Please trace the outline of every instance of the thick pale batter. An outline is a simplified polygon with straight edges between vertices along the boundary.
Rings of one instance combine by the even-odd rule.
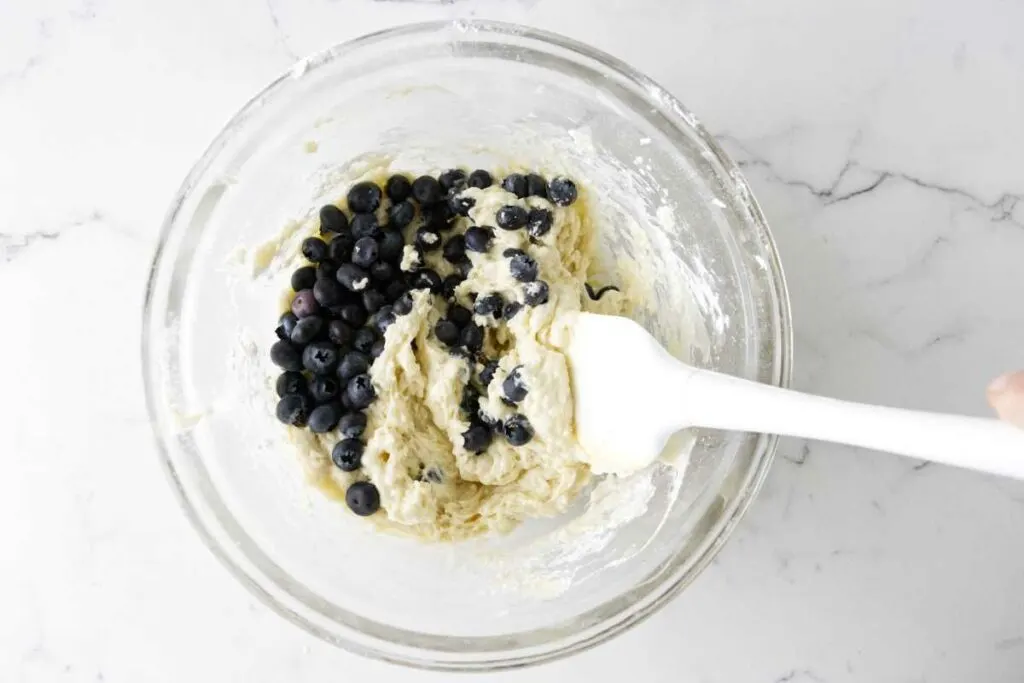
[[[592,302],[584,289],[591,260],[593,228],[587,216],[585,192],[572,206],[560,207],[537,197],[520,199],[496,185],[483,190],[472,188],[463,193],[475,201],[469,218],[459,219],[452,234],[460,234],[473,225],[494,227],[494,243],[487,253],[467,252],[473,265],[466,280],[455,289],[457,302],[472,310],[471,293],[498,293],[507,301],[524,302],[524,285],[512,277],[505,249],[521,249],[534,258],[549,289],[548,303],[524,307],[509,321],[476,315],[475,322],[486,329],[483,354],[500,362],[493,378],[480,397],[480,409],[490,418],[503,420],[517,412],[527,417],[535,433],[532,441],[515,447],[498,435],[482,454],[465,451],[463,433],[471,426],[460,406],[466,387],[482,367],[439,342],[432,330],[448,309],[443,297],[432,297],[426,290],[413,291],[413,310],[386,329],[384,353],[375,360],[370,374],[378,396],[368,411],[367,443],[360,471],[346,473],[331,465],[330,450],[339,438],[334,434],[317,435],[290,427],[319,486],[339,498],[352,482],[367,478],[379,488],[382,510],[369,519],[388,528],[428,539],[458,539],[492,531],[506,532],[526,518],[554,515],[564,510],[591,476],[575,436],[570,379],[565,357],[558,349],[563,344],[567,319],[584,308],[612,314],[622,307],[622,298],[614,291]],[[554,214],[550,232],[532,239],[524,229],[510,231],[496,228],[495,212],[506,205],[548,209]],[[502,401],[502,382],[516,367],[528,394],[514,409]],[[438,250],[424,253],[426,263],[443,277],[455,271]],[[410,268],[417,257],[409,246],[402,268]],[[406,230],[411,235],[419,224],[415,221]]]

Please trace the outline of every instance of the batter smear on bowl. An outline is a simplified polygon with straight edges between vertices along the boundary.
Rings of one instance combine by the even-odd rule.
[[[625,303],[614,286],[595,289],[586,282],[592,258],[593,227],[586,212],[585,192],[569,178],[514,173],[498,180],[487,171],[451,169],[436,176],[373,176],[350,187],[345,198],[320,209],[318,233],[301,242],[302,263],[293,273],[270,358],[283,370],[277,381],[277,418],[287,425],[318,485],[354,512],[390,529],[433,540],[455,540],[489,532],[506,532],[525,519],[562,513],[591,476],[575,436],[569,368],[561,350],[572,315],[582,310],[621,314]]]

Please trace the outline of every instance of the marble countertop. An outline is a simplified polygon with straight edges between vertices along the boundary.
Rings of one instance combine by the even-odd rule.
[[[0,680],[13,682],[448,681],[451,676],[408,671],[347,655],[298,630],[258,604],[207,552],[182,516],[157,463],[141,395],[138,347],[143,282],[164,210],[185,173],[230,114],[296,57],[374,29],[430,18],[474,16],[524,22],[570,35],[624,58],[677,94],[742,163],[773,227],[791,285],[796,334],[796,387],[841,398],[985,415],[983,386],[1000,371],[1024,365],[1024,120],[1024,4],[992,0],[961,3],[915,0],[636,0],[402,1],[338,0],[39,0],[6,3],[0,11],[0,352],[6,390],[0,400]],[[504,682],[642,680],[704,683],[1005,682],[1024,680],[1024,484],[854,449],[786,440],[761,495],[715,563],[671,605],[631,632],[591,652],[542,668],[487,677]]]

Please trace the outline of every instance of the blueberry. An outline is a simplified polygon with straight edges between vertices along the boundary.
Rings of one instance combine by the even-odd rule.
[[[459,337],[459,328],[455,323],[449,320],[440,320],[435,324],[434,332],[437,339],[446,345],[451,346],[457,344]]]
[[[442,189],[440,183],[434,178],[430,176],[419,176],[412,184],[412,195],[420,204],[425,206],[435,204],[440,201],[443,195]]]
[[[528,394],[528,389],[520,373],[521,366],[512,370],[506,377],[502,384],[502,390],[505,397],[510,401],[514,403],[522,402]]]
[[[426,227],[422,227],[417,230],[415,238],[415,243],[422,251],[427,252],[439,249],[442,245],[442,239],[439,233]]]
[[[481,396],[478,391],[471,385],[466,385],[463,389],[459,405],[460,411],[471,419],[476,416],[480,409],[479,401]]]
[[[353,348],[358,351],[365,353],[369,352],[377,338],[377,336],[373,330],[369,328],[361,328],[355,332],[352,343]]]
[[[334,261],[339,265],[350,260],[352,251],[354,244],[354,240],[350,234],[346,233],[335,235],[328,245],[328,254],[330,259]]]
[[[352,472],[358,470],[361,466],[361,460],[364,450],[364,446],[362,442],[356,438],[347,438],[335,444],[332,450],[331,459],[336,466],[343,471],[348,472]],[[351,413],[345,417],[351,415],[360,415],[360,413]]]
[[[393,308],[393,312],[398,315],[406,315],[411,312],[414,303],[411,294],[405,292],[394,301]]]
[[[498,368],[499,364],[497,360],[488,360],[479,374],[480,383],[486,388],[491,383]]]
[[[294,344],[300,346],[308,344],[313,340],[323,327],[323,319],[318,316],[308,316],[298,321],[291,332],[290,339]]]
[[[278,326],[275,331],[276,334],[279,339],[289,339],[292,330],[298,321],[298,317],[294,313],[286,312],[279,317]]]
[[[474,305],[474,311],[477,315],[484,316],[492,316],[497,319],[502,317],[502,313],[504,301],[500,294],[496,293],[478,297]]]
[[[474,226],[467,229],[464,236],[466,249],[479,253],[485,253],[489,250],[494,238],[493,230],[487,227],[482,227]]]
[[[321,261],[316,268],[316,280],[329,279],[334,279],[337,269],[339,266],[339,262],[329,258]]]
[[[378,256],[380,260],[392,263],[396,263],[400,261],[402,257],[405,244],[404,238],[401,231],[391,228],[383,230],[379,241]]]
[[[514,205],[507,205],[498,209],[495,218],[498,227],[510,231],[522,228],[526,225],[528,218],[527,210],[522,207]]]
[[[327,373],[333,371],[338,362],[339,358],[338,347],[329,341],[315,341],[306,346],[302,353],[302,365],[308,370],[314,373],[319,374]]]
[[[291,277],[291,286],[294,291],[298,291],[311,288],[316,280],[316,268],[312,266],[304,266],[294,271]]]
[[[464,279],[468,277],[473,267],[472,261],[466,256],[465,256],[453,264],[457,273]]]
[[[370,516],[379,510],[380,506],[380,495],[376,486],[367,481],[360,481],[352,484],[346,492],[346,502],[351,511],[357,515],[362,516]]]
[[[277,378],[275,389],[278,396],[282,397],[288,394],[298,394],[305,393],[307,387],[307,383],[304,376],[301,372],[293,371],[286,371]]]
[[[336,378],[329,375],[315,375],[308,386],[310,397],[318,404],[322,404],[337,398],[341,390],[341,386]]]
[[[528,183],[526,177],[521,174],[514,173],[507,176],[502,182],[502,188],[514,194],[519,198],[523,198],[527,196],[528,188]]]
[[[346,291],[336,279],[321,279],[317,280],[313,288],[313,293],[316,300],[321,306],[329,308],[338,306],[342,304],[346,297]]]
[[[318,262],[327,257],[327,243],[316,237],[308,237],[302,243],[301,250],[304,257],[313,262]]]
[[[473,422],[467,430],[462,434],[463,440],[463,446],[465,450],[477,454],[481,453],[487,449],[491,442],[493,437],[491,429],[481,422]]]
[[[340,319],[354,328],[362,327],[366,322],[368,316],[361,304],[355,303],[350,303],[339,307],[338,312]]]
[[[383,338],[379,338],[373,345],[370,350],[369,354],[372,359],[376,359],[382,355],[386,347],[386,343]]]
[[[505,304],[503,313],[505,321],[510,321],[522,309],[523,305],[516,301],[510,301]]]
[[[423,223],[425,227],[437,232],[446,231],[452,227],[448,220],[452,217],[452,213],[446,202],[433,205],[422,208]]]
[[[552,212],[546,209],[535,208],[531,210],[528,215],[527,224],[527,231],[530,236],[537,238],[541,237],[549,232],[552,226],[553,218]]]
[[[528,420],[524,415],[516,414],[506,420],[502,427],[502,431],[507,441],[514,446],[521,446],[526,444],[533,438],[534,434],[533,429]]]
[[[310,414],[308,420],[308,426],[311,431],[315,433],[325,433],[334,429],[337,425],[343,410],[340,402],[336,401],[320,405],[313,409]]]
[[[366,181],[357,183],[350,188],[347,195],[348,206],[352,212],[365,214],[373,212],[379,207],[381,200],[381,190],[377,185],[371,182]]]
[[[351,326],[342,320],[333,320],[328,323],[327,332],[327,336],[330,341],[340,347],[348,346],[351,343],[354,332]]]
[[[466,278],[460,273],[454,273],[449,275],[443,280],[441,290],[444,296],[449,299],[454,298],[456,288],[464,282]]]
[[[491,175],[488,171],[481,169],[477,169],[469,174],[467,184],[470,187],[481,189],[485,189],[489,187],[493,184],[493,179]]]
[[[353,412],[347,414],[341,418],[338,426],[338,430],[346,439],[356,439],[364,434],[367,424],[367,416],[361,412]]]
[[[539,197],[542,198],[547,199],[548,195],[547,190],[547,183],[543,177],[534,173],[526,175],[527,187],[527,196]]]
[[[367,313],[371,314],[376,312],[388,302],[386,295],[370,288],[363,292],[362,299],[363,306]]]
[[[341,209],[332,204],[322,206],[319,213],[321,232],[332,233],[342,233],[346,231],[348,227],[348,219]]]
[[[431,292],[438,293],[442,290],[442,281],[439,275],[433,270],[426,267],[415,272],[411,279],[411,287],[414,289],[429,289]]]
[[[385,293],[390,301],[396,301],[408,292],[408,286],[401,279],[396,279],[386,286]]]
[[[521,282],[531,282],[537,279],[538,273],[538,266],[535,260],[527,254],[523,252],[519,252],[512,255],[509,262],[509,267],[511,275],[517,280]]]
[[[367,268],[377,260],[379,251],[378,243],[373,237],[362,237],[357,240],[354,245],[351,259],[352,263],[363,268]]]
[[[565,207],[571,205],[577,198],[577,189],[573,181],[564,177],[556,177],[549,182],[548,193],[551,201],[556,205]]]
[[[281,398],[276,407],[275,411],[277,419],[286,424],[298,427],[305,425],[310,415],[311,403],[308,397],[303,394],[295,393],[290,393]]]
[[[524,287],[524,300],[527,305],[532,306],[539,306],[548,302],[549,298],[549,287],[547,283],[541,280],[527,283]]]
[[[466,308],[457,304],[453,304],[448,309],[447,314],[447,318],[460,328],[464,327],[472,321],[472,313]]]
[[[364,409],[370,405],[376,397],[376,393],[369,375],[365,374],[359,374],[349,380],[346,390],[350,403],[354,409],[360,410]]]
[[[465,185],[466,173],[460,169],[450,169],[441,173],[438,177],[439,185],[447,192],[454,188]]]
[[[344,355],[339,364],[336,373],[338,377],[346,382],[356,376],[364,374],[368,371],[371,365],[370,358],[364,353],[357,351],[350,351]]]
[[[388,217],[389,225],[394,228],[403,228],[410,224],[415,216],[415,207],[410,201],[401,201],[392,205],[388,211]]]
[[[471,197],[464,196],[460,194],[451,194],[448,199],[448,206],[451,212],[455,215],[468,217],[471,209],[475,206],[475,200]]]
[[[388,327],[396,321],[396,315],[393,310],[393,307],[389,305],[384,305],[377,313],[373,321],[374,327],[379,335],[383,337]]]
[[[307,289],[297,292],[291,303],[291,311],[297,318],[301,318],[316,314],[319,310],[319,305],[311,289]]]
[[[385,187],[385,192],[390,200],[395,203],[405,200],[411,193],[412,189],[410,181],[404,176],[396,174],[390,177],[386,182]]]
[[[484,336],[482,328],[474,323],[470,323],[463,328],[460,334],[460,343],[469,350],[475,352],[480,350],[482,346]]]
[[[398,276],[399,270],[393,265],[383,261],[377,261],[370,266],[369,271],[372,280],[379,283],[384,284],[391,282]]]
[[[466,246],[466,241],[464,236],[460,235],[454,235],[445,242],[442,253],[445,260],[451,263],[456,263],[461,260],[465,256]]]
[[[364,269],[357,265],[352,263],[341,264],[337,271],[336,277],[337,281],[350,291],[359,292],[366,289],[369,284],[369,275]]]
[[[367,214],[358,214],[353,217],[351,224],[351,234],[353,238],[357,240],[363,237],[377,237],[381,231],[375,214],[369,213]]]
[[[297,371],[301,370],[303,366],[302,359],[302,352],[289,341],[283,340],[279,340],[272,345],[270,351],[270,356],[273,363],[284,370],[291,371]]]

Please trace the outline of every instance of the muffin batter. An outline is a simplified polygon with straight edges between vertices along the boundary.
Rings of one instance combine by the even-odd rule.
[[[481,354],[462,353],[439,340],[438,324],[448,313],[449,301],[424,289],[411,291],[411,311],[397,317],[384,333],[384,347],[369,371],[377,397],[367,410],[366,444],[359,471],[346,472],[333,465],[330,452],[340,437],[288,428],[320,488],[341,499],[351,483],[368,479],[379,489],[381,511],[368,518],[385,527],[427,539],[453,540],[493,531],[506,532],[527,518],[553,515],[563,511],[591,477],[586,458],[575,438],[569,370],[560,350],[571,315],[585,309],[609,313],[621,312],[623,297],[611,290],[593,302],[586,289],[593,230],[585,209],[585,195],[568,206],[559,206],[538,196],[520,198],[496,184],[484,189],[467,188],[459,195],[473,205],[444,237],[446,241],[473,228],[491,228],[491,243],[485,252],[466,250],[472,267],[454,290],[454,302],[475,313],[472,320],[484,330]],[[510,442],[518,438],[497,436],[479,453],[468,447],[467,431],[481,420],[515,426],[521,415],[532,438],[518,446]],[[441,249],[417,250],[412,245],[420,220],[407,226],[403,271],[427,266],[444,278],[457,271]],[[550,230],[500,229],[498,211],[509,206],[550,211]],[[536,263],[539,284],[517,278],[511,263],[524,253]],[[481,300],[496,294],[504,305],[505,315],[483,314]]]

